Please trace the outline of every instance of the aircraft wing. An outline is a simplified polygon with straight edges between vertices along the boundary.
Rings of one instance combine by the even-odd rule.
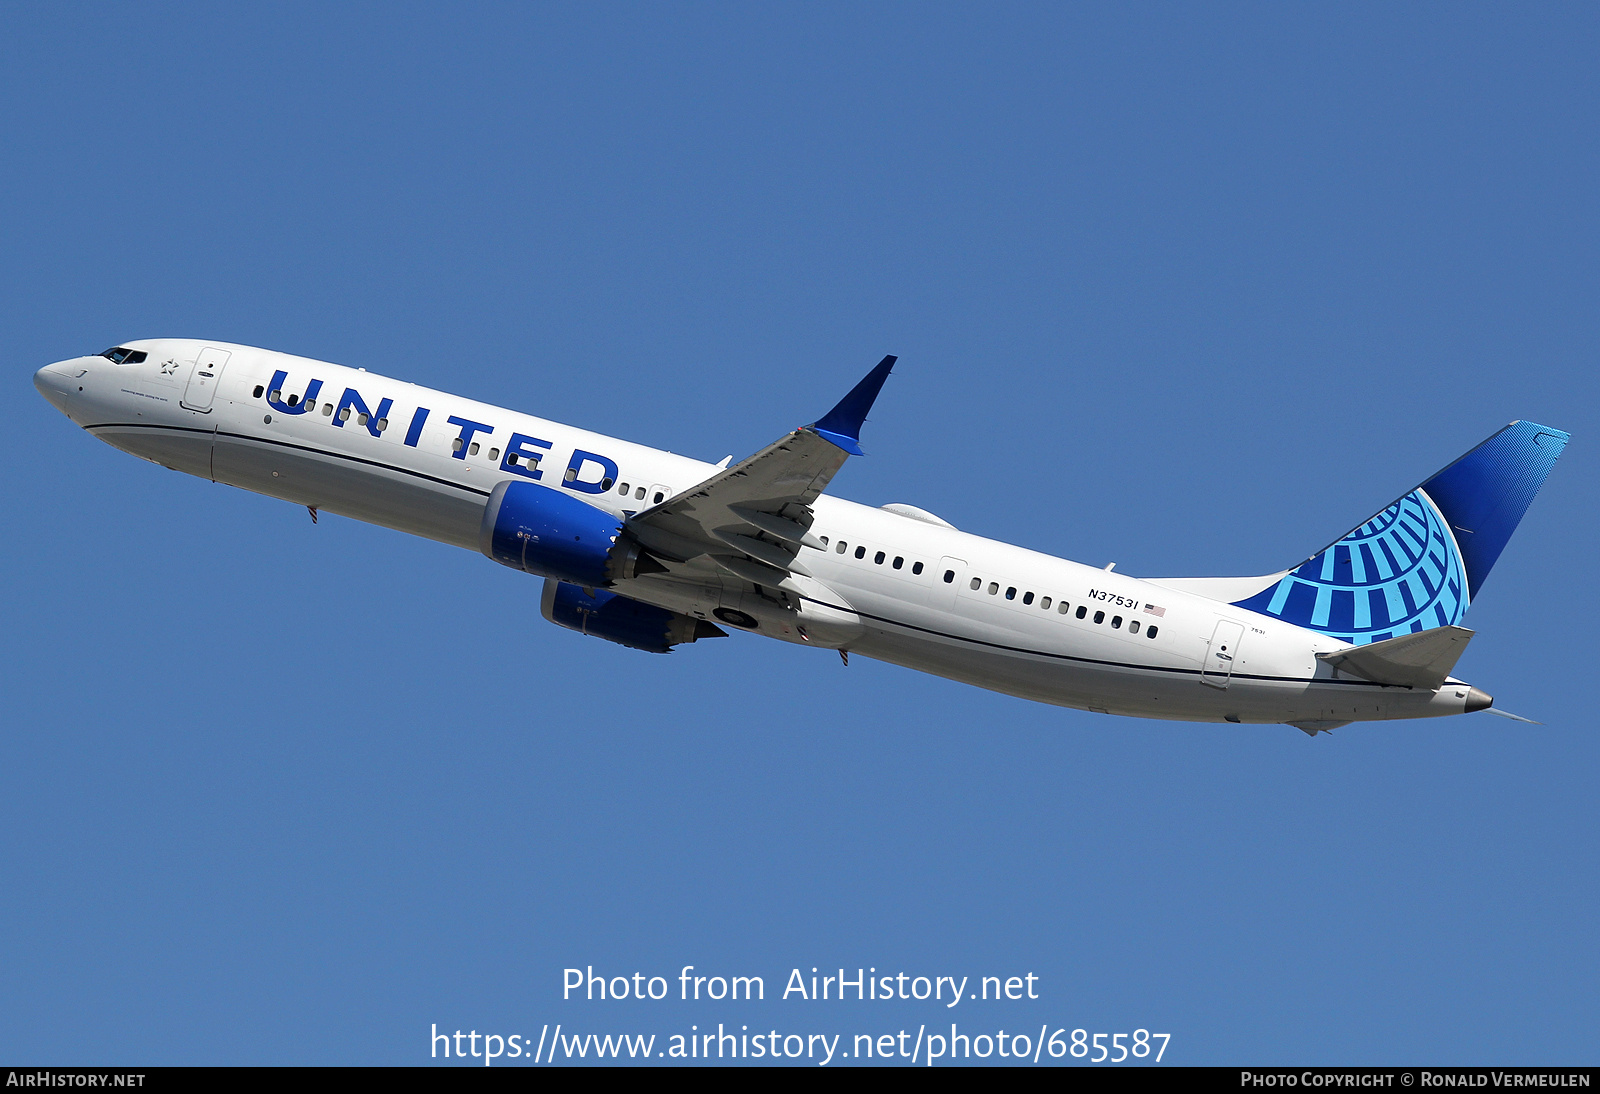
[[[863,454],[858,442],[861,426],[897,358],[888,355],[831,411],[812,425],[801,427],[737,464],[629,519],[624,528],[650,556],[676,575],[681,567],[703,557],[722,571],[775,592],[795,574],[806,577],[808,572],[795,558],[802,546],[822,547],[809,530],[814,518],[811,505],[850,455]]]

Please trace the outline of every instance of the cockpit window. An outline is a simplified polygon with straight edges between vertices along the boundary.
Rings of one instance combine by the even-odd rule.
[[[122,347],[113,347],[99,354],[117,364],[136,364],[143,363],[147,358],[147,353]]]

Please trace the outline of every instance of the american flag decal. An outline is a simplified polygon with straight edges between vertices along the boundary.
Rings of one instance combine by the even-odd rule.
[[[1166,610],[1164,607],[1154,605],[1147,602],[1144,606],[1144,612],[1160,617],[1164,617]]]

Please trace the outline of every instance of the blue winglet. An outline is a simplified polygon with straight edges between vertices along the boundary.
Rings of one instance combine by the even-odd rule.
[[[859,443],[861,427],[897,359],[894,355],[887,356],[826,415],[810,427],[818,434],[851,455],[864,455]]]

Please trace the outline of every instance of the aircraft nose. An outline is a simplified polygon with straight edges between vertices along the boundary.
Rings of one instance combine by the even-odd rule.
[[[55,366],[47,365],[36,372],[34,376],[34,385],[42,396],[59,411],[65,413],[66,394],[68,389],[67,382],[68,377]]]
[[[34,374],[34,385],[41,395],[56,409],[64,414],[68,414],[67,405],[69,394],[76,388],[76,382],[72,373],[66,370],[65,363],[56,363],[41,368]]]

